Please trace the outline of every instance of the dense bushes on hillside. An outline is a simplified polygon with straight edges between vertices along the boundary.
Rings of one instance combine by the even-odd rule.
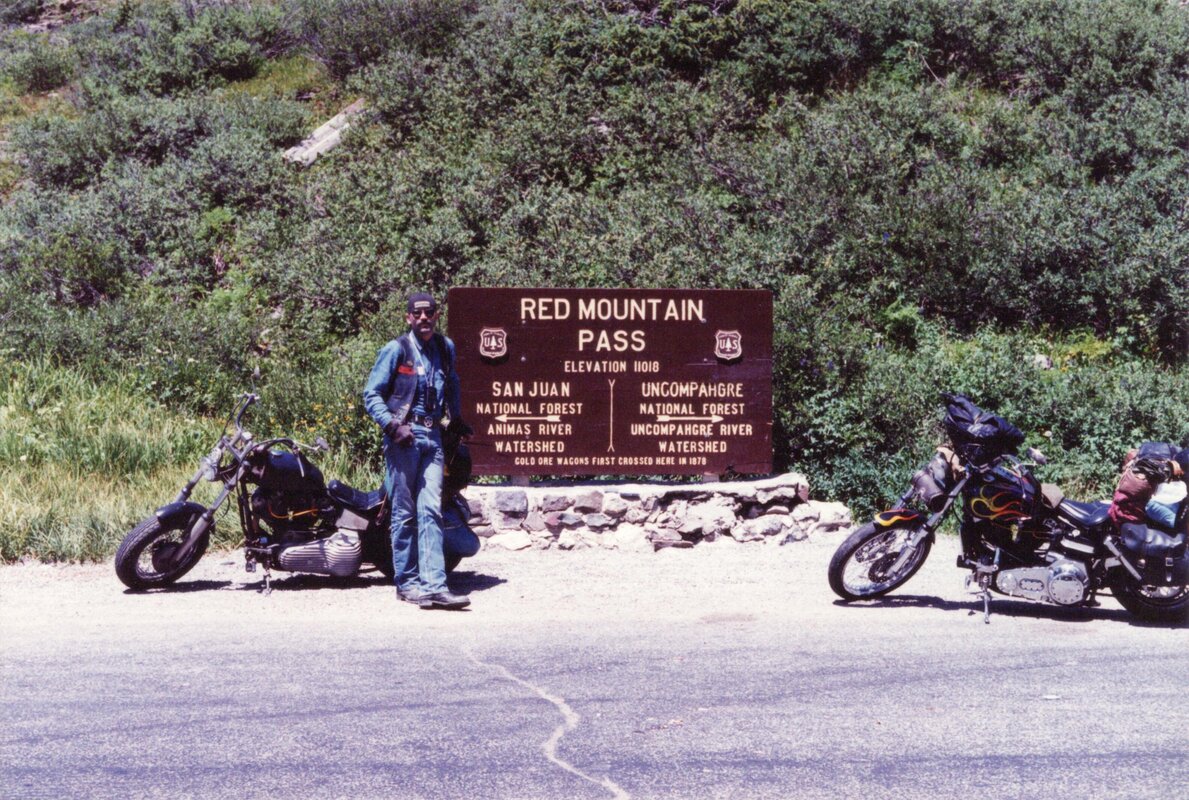
[[[54,41],[48,37],[15,33],[0,41],[0,63],[3,67],[0,76],[9,79],[20,92],[43,92],[63,86],[72,77],[75,67],[74,52],[61,41]]]
[[[476,0],[403,0],[399,3],[388,0],[292,0],[290,6],[295,13],[294,30],[313,56],[322,61],[336,79],[343,80],[395,50],[426,55],[448,52],[456,36],[479,4]]]
[[[41,13],[45,0],[8,0],[3,7],[0,7],[0,24],[11,24],[27,22],[33,20]]]
[[[863,502],[890,491],[933,439],[938,389],[966,389],[1031,431],[1051,430],[1065,478],[1101,489],[1118,450],[1137,438],[1183,436],[1189,320],[1189,9],[1163,0],[989,0],[972,4],[936,0],[615,0],[556,2],[540,0],[282,0],[267,2],[118,3],[109,13],[44,37],[11,31],[0,36],[0,76],[21,91],[56,88],[70,100],[68,111],[31,116],[10,133],[24,179],[0,208],[0,317],[9,359],[40,351],[89,371],[124,370],[171,404],[219,410],[255,365],[288,395],[277,424],[306,418],[292,391],[352,395],[363,376],[352,373],[398,325],[400,296],[410,288],[513,285],[759,287],[776,292],[778,461],[812,470],[825,492]],[[306,93],[271,89],[261,70],[275,58],[318,60],[328,79],[316,101],[322,109],[364,94],[373,116],[343,147],[305,172],[281,160],[279,153],[317,124]],[[324,432],[373,456],[373,433],[362,423]],[[1053,357],[1060,369],[1040,372],[1028,366],[1036,352]]]

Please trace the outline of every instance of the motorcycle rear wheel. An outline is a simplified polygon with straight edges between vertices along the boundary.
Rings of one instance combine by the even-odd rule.
[[[390,544],[386,546],[381,544],[376,546],[365,554],[365,560],[370,561],[383,576],[390,580],[394,579],[395,573]],[[449,574],[453,572],[461,561],[462,556],[448,552],[444,557],[446,573]]]
[[[203,535],[189,555],[182,563],[170,566],[167,562],[170,551],[181,544],[189,528],[189,520],[179,520],[165,525],[155,516],[143,520],[126,535],[116,554],[115,561],[116,574],[123,583],[131,589],[138,591],[162,587],[173,583],[193,568],[204,554],[208,546],[213,525]]]
[[[842,543],[832,557],[828,569],[829,584],[834,592],[844,600],[872,599],[884,595],[908,581],[923,565],[931,549],[933,537],[927,537],[914,547],[909,542],[915,528],[878,528],[872,523],[867,523],[857,530]],[[906,548],[913,548],[895,571],[889,572]]]
[[[1159,586],[1144,586],[1124,569],[1118,569],[1110,580],[1110,586],[1113,596],[1128,612],[1147,621],[1173,623],[1189,621],[1189,585]]]

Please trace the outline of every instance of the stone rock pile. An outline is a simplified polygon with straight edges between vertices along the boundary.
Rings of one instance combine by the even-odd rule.
[[[809,501],[807,480],[799,474],[787,474],[761,480],[694,484],[547,485],[527,487],[499,485],[470,485],[465,494],[471,513],[469,524],[486,544],[513,550],[558,548],[564,550],[599,547],[647,553],[667,547],[688,547],[725,536],[740,542],[761,542],[777,544],[804,539],[814,532],[849,527],[852,519],[844,504]]]

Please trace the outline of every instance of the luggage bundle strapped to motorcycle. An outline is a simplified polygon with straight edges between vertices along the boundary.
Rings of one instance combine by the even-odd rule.
[[[1016,452],[1025,439],[1024,434],[1004,418],[979,408],[965,394],[943,394],[948,407],[942,424],[958,455],[967,463],[977,466],[983,466],[999,456]]]

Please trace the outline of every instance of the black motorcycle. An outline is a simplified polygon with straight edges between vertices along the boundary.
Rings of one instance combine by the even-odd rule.
[[[1141,541],[1122,535],[1108,515],[1109,502],[1083,503],[1065,498],[1056,486],[1039,483],[1030,468],[1047,462],[1039,451],[1028,448],[1029,464],[1013,455],[1025,437],[1010,423],[977,407],[964,396],[947,394],[945,426],[953,447],[940,447],[930,462],[914,475],[910,486],[895,505],[856,530],[836,550],[827,569],[830,586],[845,601],[877,598],[906,583],[924,564],[941,523],[956,506],[961,512],[959,532],[963,548],[957,565],[970,571],[966,581],[983,598],[984,618],[989,623],[991,592],[1061,606],[1090,605],[1100,591],[1107,590],[1132,614],[1153,621],[1180,622],[1189,617],[1189,557],[1186,553],[1186,510],[1183,506],[1175,528],[1179,533],[1152,531]]]
[[[327,485],[320,470],[307,458],[305,450],[316,452],[328,449],[322,438],[310,447],[285,436],[259,441],[243,427],[243,415],[260,397],[246,393],[226,424],[220,439],[172,503],[159,508],[125,536],[114,559],[118,578],[133,591],[169,586],[191,570],[205,553],[215,528],[215,514],[233,492],[236,496],[239,520],[244,536],[245,568],[251,573],[262,567],[264,590],[270,590],[271,570],[351,577],[370,564],[391,579],[393,572],[390,532],[390,507],[383,488],[365,493],[333,479]],[[470,476],[464,446],[459,447],[443,492],[444,526],[464,529],[448,539],[479,542],[466,525],[469,513],[459,492]],[[222,489],[209,507],[190,500],[192,492],[202,479],[222,484]],[[445,552],[448,571],[479,548],[475,545],[464,552]]]

